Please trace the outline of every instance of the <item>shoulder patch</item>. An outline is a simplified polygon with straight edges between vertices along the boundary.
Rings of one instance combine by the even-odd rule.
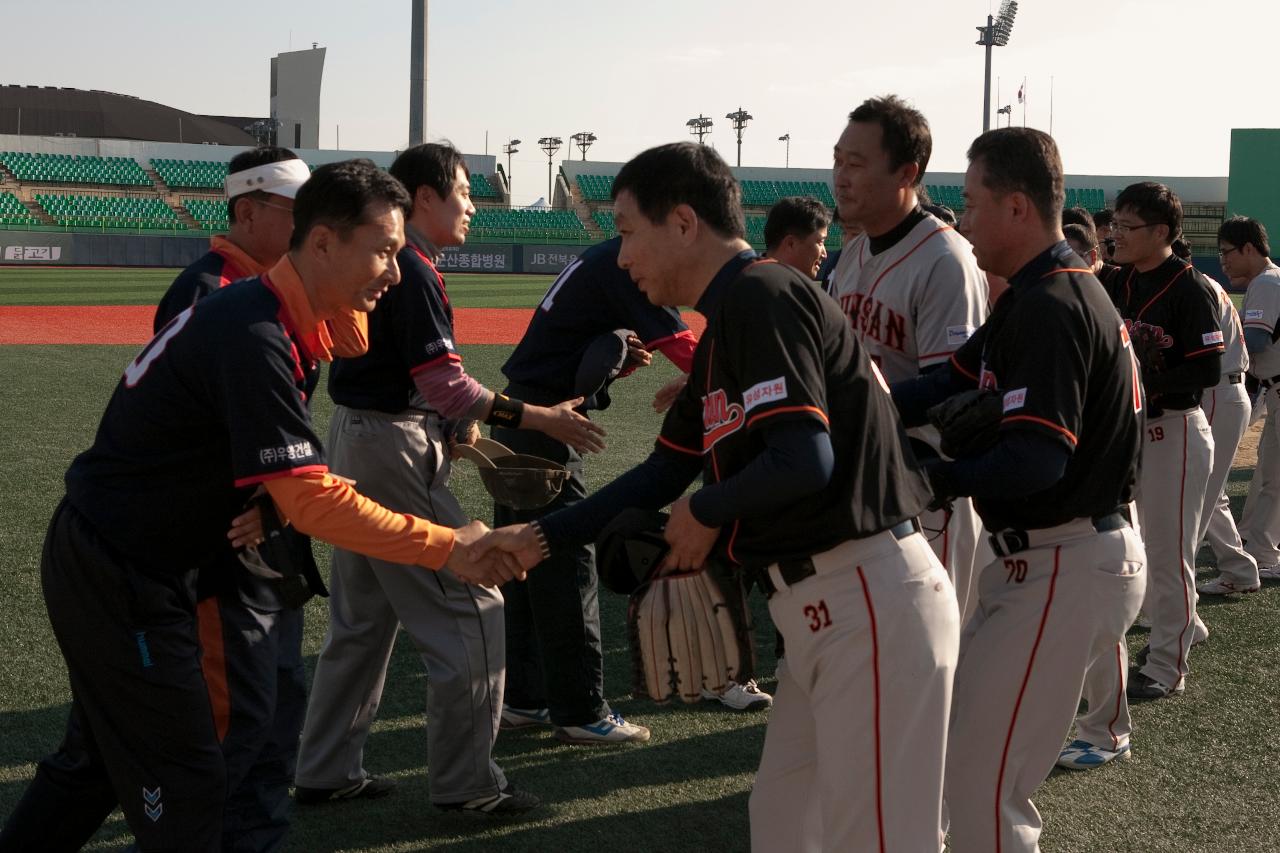
[[[1003,397],[1003,413],[1007,413],[1021,408],[1025,405],[1027,388],[1022,388],[1006,392]]]
[[[967,325],[947,326],[947,341],[948,345],[957,347],[962,345],[967,342],[975,330],[973,326]]]
[[[757,406],[769,403],[777,402],[786,398],[788,394],[785,377],[780,377],[756,384],[743,392],[743,407],[745,412],[749,412]]]
[[[1262,320],[1265,313],[1263,309],[1250,309],[1245,311],[1245,320]]]
[[[1217,330],[1202,335],[1202,343],[1205,345],[1222,344],[1224,341],[1224,337],[1221,330]]]

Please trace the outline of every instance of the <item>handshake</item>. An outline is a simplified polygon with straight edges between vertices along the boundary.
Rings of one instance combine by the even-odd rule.
[[[511,580],[525,580],[528,571],[543,559],[542,545],[532,525],[528,524],[515,525],[492,530],[479,519],[455,530],[454,546],[445,566],[463,581],[475,585],[495,587]]]

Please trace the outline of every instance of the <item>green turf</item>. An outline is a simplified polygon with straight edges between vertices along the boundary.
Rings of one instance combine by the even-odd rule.
[[[103,270],[8,268],[0,266],[0,306],[17,305],[155,305],[179,271],[174,269],[115,269]],[[468,307],[491,308],[527,308],[536,306],[554,277],[543,275],[518,275],[451,273],[446,276],[450,297]]]
[[[630,697],[621,599],[602,594],[608,699],[628,717],[652,727],[655,739],[647,746],[597,750],[559,746],[546,732],[502,734],[495,755],[515,781],[548,800],[535,820],[505,824],[436,813],[428,804],[422,710],[425,677],[410,644],[403,636],[394,654],[380,715],[365,755],[368,769],[398,778],[402,788],[390,798],[295,811],[290,851],[553,851],[561,853],[748,849],[747,794],[763,740],[765,714],[737,714],[711,706],[660,707]],[[1122,851],[1280,851],[1280,828],[1268,809],[1280,792],[1276,769],[1280,730],[1273,724],[1280,695],[1280,587],[1273,586],[1235,603],[1203,602],[1201,612],[1213,635],[1195,654],[1186,696],[1135,707],[1134,757],[1126,762],[1082,774],[1055,773],[1034,797],[1046,822],[1041,848],[1048,853],[1118,853]],[[0,347],[0,375],[6,377],[0,431],[0,616],[0,817],[8,814],[34,771],[34,762],[56,746],[68,706],[67,676],[44,614],[37,572],[40,544],[68,462],[91,441],[102,408],[135,347],[10,347]],[[600,417],[610,433],[610,452],[589,462],[588,476],[594,488],[645,455],[658,422],[647,401],[673,369],[659,358],[659,364],[618,385],[614,407]],[[463,347],[465,363],[483,381],[495,383],[509,347]],[[465,507],[481,518],[492,517],[474,471],[464,463],[453,482]],[[319,599],[308,606],[305,650],[310,667],[323,637],[327,608]],[[122,849],[129,837],[118,813],[104,828],[90,849]],[[768,622],[757,601],[761,672],[774,671]],[[1237,514],[1250,472],[1236,471],[1230,486]],[[315,400],[319,434],[324,435],[331,406],[323,392]],[[848,772],[870,784],[871,761]],[[1130,637],[1133,651],[1145,640],[1140,632]],[[322,564],[327,568],[327,549],[318,548]],[[460,287],[454,303],[468,304]]]

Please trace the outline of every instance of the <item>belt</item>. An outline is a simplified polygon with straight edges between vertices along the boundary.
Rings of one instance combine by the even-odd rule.
[[[1086,520],[1080,519],[1060,526],[1031,530],[1006,529],[992,534],[988,538],[993,549],[998,556],[1004,557],[1042,545],[1060,541],[1075,531],[1063,530]],[[1127,506],[1110,513],[1094,517],[1087,520],[1092,530],[1101,533],[1122,529],[1130,524],[1129,510]]]
[[[1260,380],[1260,384],[1265,388],[1269,388],[1276,384],[1280,384],[1280,374],[1278,374],[1268,378]]]
[[[1243,373],[1235,372],[1226,375],[1226,379],[1229,384],[1241,384],[1243,380]]]
[[[776,564],[783,581],[788,588],[815,575],[817,570],[811,557],[805,557],[796,560],[780,561]],[[918,521],[912,517],[886,530],[896,539],[901,540],[919,531],[920,527]],[[766,566],[755,571],[757,583],[766,596],[770,597],[778,591]]]

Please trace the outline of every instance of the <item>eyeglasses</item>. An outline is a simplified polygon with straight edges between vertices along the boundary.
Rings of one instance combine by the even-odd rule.
[[[1124,235],[1131,231],[1146,228],[1151,228],[1165,223],[1147,223],[1134,225],[1123,223],[1117,221],[1113,223],[1112,229],[1115,234]]]
[[[272,208],[283,211],[292,215],[293,211],[293,207],[286,207],[282,205],[276,204],[260,199],[254,199],[255,202],[263,206]]]
[[[1230,247],[1226,249],[1220,249],[1217,254],[1220,259],[1224,259],[1232,252],[1237,252],[1241,250],[1237,247]]]

